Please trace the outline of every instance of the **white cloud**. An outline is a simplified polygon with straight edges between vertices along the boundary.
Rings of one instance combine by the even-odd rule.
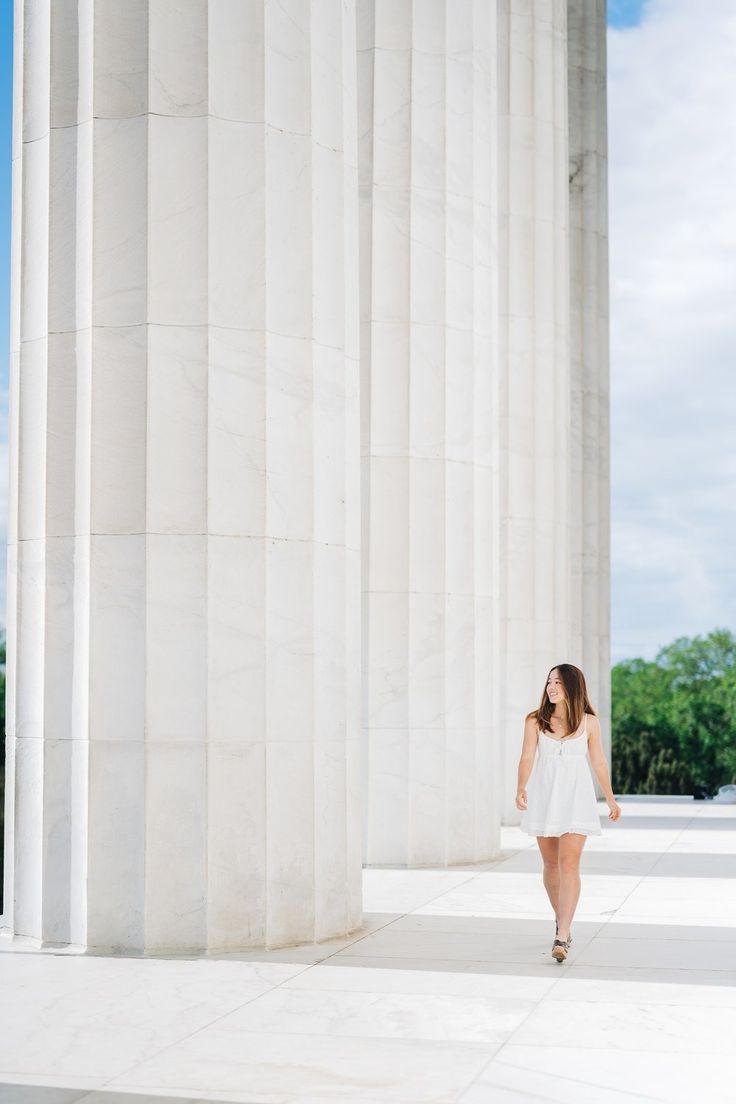
[[[700,633],[722,625],[736,629],[736,141],[736,4],[731,0],[650,0],[639,27],[609,31],[609,137],[612,345],[613,657],[652,654],[678,635]]]

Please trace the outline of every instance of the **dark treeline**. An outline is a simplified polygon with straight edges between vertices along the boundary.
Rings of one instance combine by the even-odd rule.
[[[703,637],[680,638],[660,650],[653,662],[640,659],[622,661],[612,668],[612,784],[616,793],[649,794],[698,794],[712,796],[721,785],[736,782],[736,636],[724,629],[718,629]]]

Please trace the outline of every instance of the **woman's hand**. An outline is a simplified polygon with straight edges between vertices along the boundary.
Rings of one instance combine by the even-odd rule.
[[[615,821],[619,819],[621,815],[621,809],[614,799],[607,800],[607,803],[610,811],[609,814],[609,820]]]
[[[527,792],[524,788],[518,791],[516,798],[516,808],[522,811],[527,811]]]

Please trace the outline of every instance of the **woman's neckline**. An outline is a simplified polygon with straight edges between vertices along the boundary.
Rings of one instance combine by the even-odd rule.
[[[581,738],[582,736],[586,734],[587,728],[587,713],[583,723],[583,730],[575,735],[573,736],[567,736],[559,738],[545,732],[541,732],[540,734],[546,736],[556,742],[562,743]]]

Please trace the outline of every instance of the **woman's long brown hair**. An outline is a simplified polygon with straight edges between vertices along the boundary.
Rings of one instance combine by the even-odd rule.
[[[554,711],[554,705],[547,696],[547,682],[552,671],[557,670],[565,692],[567,711],[567,735],[577,732],[586,713],[597,715],[589,700],[583,672],[574,665],[563,663],[552,667],[547,677],[538,709],[529,714],[537,720],[538,727],[544,732],[552,732],[550,719]]]

